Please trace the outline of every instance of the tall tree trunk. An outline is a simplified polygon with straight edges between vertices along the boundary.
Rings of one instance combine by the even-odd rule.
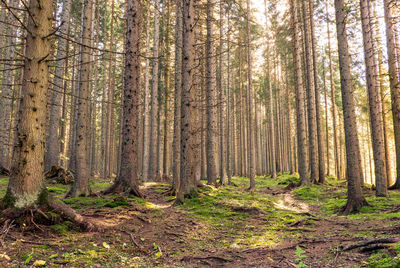
[[[142,26],[142,12],[141,1],[137,0],[128,0],[127,3],[126,29],[125,38],[125,59],[123,101],[123,117],[122,136],[120,165],[121,167],[118,175],[113,185],[104,191],[104,193],[121,192],[130,193],[141,197],[138,187],[138,164],[137,160],[138,136],[137,128],[139,119],[138,110],[138,106],[140,90],[140,85],[139,81],[140,77],[140,42]]]
[[[196,127],[194,123],[197,109],[195,101],[196,87],[194,83],[195,53],[195,44],[194,35],[195,19],[194,21],[195,13],[194,0],[183,0],[183,15],[182,60],[182,88],[181,119],[181,164],[179,190],[178,189],[176,203],[183,203],[185,198],[189,198],[195,195],[197,189],[196,172],[196,162],[199,161],[195,146],[197,144],[195,131]]]
[[[379,196],[388,196],[387,187],[387,177],[385,163],[385,153],[382,118],[382,105],[379,92],[379,87],[377,78],[378,74],[376,66],[377,59],[376,56],[376,47],[374,46],[374,42],[371,24],[371,19],[370,0],[360,0],[363,36],[364,50],[366,69],[366,74],[368,93],[370,113],[371,129],[373,145],[373,151],[375,167],[376,195]]]
[[[314,27],[314,21],[313,17],[314,13],[314,4],[313,0],[309,1],[311,34],[311,40],[313,63],[313,72],[315,95],[316,119],[317,134],[318,146],[318,159],[319,175],[318,182],[322,184],[325,182],[325,152],[323,136],[323,132],[321,118],[321,114],[320,95],[318,83],[317,60],[317,54],[316,49],[317,43],[315,38]]]
[[[220,148],[219,157],[220,179],[222,185],[225,185],[227,181],[226,168],[226,155],[225,157],[226,147],[225,126],[226,124],[224,118],[224,113],[226,102],[225,98],[224,85],[224,79],[223,54],[224,56],[223,47],[224,47],[223,34],[223,1],[219,1],[219,10],[220,20],[219,35],[220,33],[219,40],[219,68],[218,72],[219,76],[219,81],[218,85],[219,89],[219,99],[218,103],[219,103],[218,107],[219,113],[219,142]]]
[[[111,177],[112,173],[112,159],[113,149],[112,151],[113,143],[113,120],[114,112],[113,108],[114,96],[114,85],[113,78],[114,56],[112,52],[114,44],[114,14],[115,4],[114,0],[111,0],[111,14],[110,34],[109,43],[110,43],[109,47],[110,53],[109,51],[108,74],[108,80],[107,103],[107,115],[105,141],[105,160],[104,173],[105,177]]]
[[[77,113],[76,147],[76,174],[73,186],[66,196],[68,197],[87,196],[91,194],[89,179],[90,174],[89,169],[89,162],[87,150],[89,139],[88,117],[89,119],[89,85],[91,77],[91,70],[90,55],[91,53],[90,44],[92,37],[92,30],[93,0],[83,0],[82,25],[82,35],[81,42],[83,45],[80,54],[80,66],[79,89]]]
[[[359,142],[357,131],[357,123],[355,109],[353,90],[351,89],[352,85],[350,65],[350,59],[346,29],[346,19],[347,15],[343,0],[335,0],[336,22],[337,28],[338,46],[340,70],[342,96],[344,117],[346,150],[347,158],[347,181],[348,189],[346,206],[342,210],[343,215],[358,211],[362,206],[367,204],[361,190],[362,172],[362,167]]]
[[[384,0],[385,23],[386,25],[387,49],[389,70],[389,74],[392,110],[394,131],[395,142],[396,160],[396,172],[397,172],[395,184],[390,188],[400,189],[400,86],[399,73],[397,67],[395,39],[395,26],[393,23],[393,17],[392,10],[391,6],[393,2],[389,0]]]
[[[218,137],[217,98],[215,60],[215,51],[213,41],[214,38],[213,25],[214,20],[213,15],[214,4],[213,0],[207,0],[207,19],[206,23],[207,27],[206,52],[206,83],[207,125],[206,150],[207,158],[207,174],[208,184],[216,185],[217,181],[217,159]]]
[[[147,10],[146,35],[146,61],[144,90],[144,109],[143,138],[143,142],[142,177],[145,180],[149,180],[149,164],[150,136],[149,132],[150,128],[150,20],[150,9],[148,6]]]
[[[45,187],[43,179],[45,147],[45,134],[47,97],[49,70],[47,58],[50,54],[50,50],[51,44],[50,37],[52,29],[53,6],[51,0],[31,0],[28,7],[30,14],[35,18],[34,22],[30,16],[28,20],[23,77],[22,94],[20,101],[16,140],[13,153],[13,158],[10,179],[6,195],[3,200],[3,204],[8,207],[22,208],[34,206],[42,202],[47,202],[46,198]],[[13,8],[18,5],[12,5]],[[42,38],[35,38],[38,36]]]
[[[323,73],[323,79],[324,95],[325,115],[325,132],[326,152],[326,175],[330,176],[330,151],[329,146],[329,126],[328,122],[329,114],[328,106],[327,95],[328,90],[326,86],[326,76],[325,61],[325,57],[322,63]]]
[[[54,74],[53,87],[51,94],[51,107],[49,125],[49,132],[47,140],[47,150],[45,160],[45,170],[49,170],[53,166],[59,165],[60,159],[60,139],[61,135],[60,131],[61,127],[61,123],[63,96],[64,71],[67,51],[67,40],[63,37],[59,37],[57,50],[55,72]],[[68,35],[70,20],[71,0],[64,0],[62,6],[61,25],[59,29],[61,35]]]
[[[308,169],[308,147],[306,135],[305,98],[303,88],[303,79],[301,65],[301,52],[300,47],[301,45],[299,33],[299,25],[296,0],[291,0],[291,16],[293,32],[293,54],[295,74],[296,107],[297,123],[297,132],[298,148],[297,152],[298,158],[298,169],[300,177],[301,185],[310,185],[310,175]]]
[[[181,105],[182,83],[182,30],[183,32],[182,23],[182,0],[176,0],[176,14],[177,14],[175,30],[175,89],[174,98],[175,102],[174,109],[174,124],[173,147],[173,158],[172,175],[173,173],[172,189],[174,192],[178,189],[180,178],[180,154],[181,150],[180,145],[180,134],[181,128],[180,124],[181,118]]]
[[[338,147],[339,145],[338,141],[337,122],[337,113],[336,100],[335,87],[334,80],[333,65],[331,49],[329,20],[327,20],[327,24],[328,44],[329,68],[330,74],[331,101],[332,109],[332,122],[333,130],[334,148],[335,170],[335,176],[340,179],[340,175],[339,166],[340,168],[339,159],[339,151]],[[328,0],[326,0],[326,14],[327,18],[329,18],[328,9]]]
[[[230,118],[231,116],[231,110],[230,103],[231,99],[230,76],[230,35],[228,31],[227,38],[227,79],[226,88],[227,92],[226,105],[226,118],[227,122],[226,137],[226,147],[227,145],[226,154],[226,161],[227,165],[226,168],[228,180],[228,184],[231,185],[232,173],[233,168],[232,167],[232,160],[235,158],[230,156],[233,154],[231,152],[232,145],[231,144],[231,139],[234,140],[234,130],[231,136],[231,125],[234,120]],[[227,29],[230,30],[230,9],[231,8],[227,7]],[[219,7],[222,8],[222,5]]]
[[[253,104],[254,100],[253,96],[252,79],[252,67],[251,44],[251,34],[250,15],[251,13],[250,0],[247,0],[247,17],[246,21],[247,29],[247,60],[248,64],[247,75],[247,83],[248,83],[247,87],[248,113],[248,136],[247,134],[248,140],[248,153],[249,171],[250,185],[249,189],[251,190],[255,188],[255,164],[254,141],[254,133],[253,110]]]
[[[8,169],[10,162],[10,150],[12,141],[10,140],[11,116],[13,94],[14,68],[15,70],[14,61],[16,52],[17,40],[17,29],[18,21],[11,12],[8,12],[8,17],[4,50],[4,54],[7,59],[6,63],[4,65],[1,93],[0,102],[0,123],[0,166]],[[14,11],[19,8],[19,0],[10,0],[8,4]]]
[[[159,116],[158,97],[158,80],[159,58],[159,27],[160,5],[159,0],[154,0],[154,31],[153,54],[153,62],[152,81],[151,102],[151,106],[150,141],[149,171],[149,177],[145,180],[158,180],[158,164],[157,157],[159,153],[158,150],[158,139],[159,133],[158,120]]]
[[[318,152],[317,125],[316,116],[317,118],[316,109],[315,84],[314,77],[312,43],[310,17],[311,16],[308,3],[311,0],[302,0],[303,18],[304,35],[305,45],[306,72],[307,82],[307,87],[308,115],[309,140],[310,150],[310,162],[311,178],[312,182],[316,182],[319,177]]]

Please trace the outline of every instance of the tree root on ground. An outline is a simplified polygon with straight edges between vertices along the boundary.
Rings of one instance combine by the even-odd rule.
[[[140,190],[139,192],[139,187],[136,185],[131,185],[128,183],[123,181],[118,178],[116,178],[115,182],[110,186],[104,190],[100,192],[101,195],[120,194],[129,195],[133,195],[139,197],[143,199],[145,198],[145,196]]]
[[[375,250],[375,249],[391,247],[390,245],[385,245],[387,244],[391,244],[396,243],[400,241],[400,239],[396,238],[379,238],[381,239],[377,239],[369,240],[365,241],[354,244],[349,245],[343,248],[343,251],[347,251],[358,248],[364,247],[363,252],[365,249],[365,252]]]

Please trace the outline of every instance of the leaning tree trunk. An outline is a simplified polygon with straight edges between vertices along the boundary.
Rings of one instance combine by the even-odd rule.
[[[388,196],[387,187],[387,178],[385,162],[385,153],[382,118],[382,105],[379,92],[378,73],[376,66],[377,59],[376,58],[376,48],[374,44],[371,22],[370,0],[360,0],[364,49],[364,53],[366,68],[366,75],[369,103],[373,150],[375,169],[376,195],[379,196]]]
[[[138,112],[138,108],[140,89],[140,51],[141,23],[141,2],[137,0],[129,0],[127,3],[126,29],[125,38],[125,59],[123,101],[122,141],[121,146],[120,171],[113,185],[104,191],[105,194],[116,192],[120,192],[131,193],[140,197],[142,196],[138,188],[138,159],[137,152],[138,134],[137,129],[139,117]]]
[[[66,196],[68,197],[85,196],[89,196],[91,192],[89,181],[90,172],[89,167],[89,160],[87,151],[89,139],[89,129],[88,125],[89,111],[89,86],[91,74],[91,67],[90,58],[91,56],[90,45],[92,37],[92,30],[93,0],[86,0],[83,2],[82,25],[82,45],[80,59],[80,68],[79,89],[77,113],[76,147],[76,174],[73,186]]]
[[[397,175],[395,184],[390,188],[400,189],[400,85],[399,74],[397,71],[396,58],[395,35],[395,26],[393,23],[393,17],[391,5],[392,5],[392,1],[388,0],[384,0],[385,22],[386,26],[387,48],[388,60],[389,68],[390,90],[391,94],[392,110],[394,130],[395,143],[396,157],[396,167]]]
[[[361,187],[362,177],[362,167],[359,142],[357,131],[357,123],[355,110],[354,97],[352,89],[352,85],[350,65],[350,57],[346,29],[346,10],[344,6],[344,0],[335,0],[336,20],[337,29],[338,47],[340,71],[344,121],[347,162],[347,181],[348,187],[347,198],[347,202],[346,206],[342,208],[342,213],[347,214],[359,211],[360,208],[367,203],[362,193]]]
[[[58,43],[54,76],[51,99],[51,103],[49,125],[49,131],[47,141],[47,149],[45,159],[45,170],[49,170],[53,166],[58,166],[60,161],[60,145],[61,129],[62,109],[63,105],[64,77],[65,72],[64,70],[67,52],[67,41],[64,36],[68,35],[71,6],[71,0],[63,0],[62,10],[61,25],[59,30],[61,35],[58,39]]]
[[[194,17],[195,13],[194,0],[183,0],[183,21],[182,54],[182,88],[181,119],[181,137],[180,141],[181,145],[181,158],[180,179],[179,188],[177,194],[177,203],[183,203],[185,198],[193,197],[197,193],[196,168],[199,157],[196,153],[195,143],[197,144],[195,131],[197,127],[194,123],[197,109],[195,101],[196,91],[196,86],[194,82],[195,54],[195,47],[194,32],[195,22]]]
[[[298,169],[300,176],[301,185],[310,185],[310,175],[308,169],[308,148],[306,134],[305,101],[304,95],[303,84],[303,79],[301,65],[301,56],[300,47],[301,45],[299,33],[299,25],[296,0],[291,0],[291,14],[293,38],[293,51],[295,83],[296,101],[296,108],[297,134],[298,148],[297,152],[298,164]]]
[[[216,185],[217,181],[217,152],[218,142],[217,99],[215,60],[215,50],[213,42],[214,38],[213,27],[214,20],[213,15],[213,7],[214,3],[213,0],[207,0],[207,28],[206,51],[206,101],[207,109],[206,107],[207,115],[207,130],[206,134],[207,174],[208,184]]]

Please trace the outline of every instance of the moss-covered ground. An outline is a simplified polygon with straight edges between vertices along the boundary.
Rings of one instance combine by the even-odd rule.
[[[360,249],[342,251],[344,246],[369,239],[395,237],[399,231],[400,207],[400,193],[391,191],[389,198],[375,198],[372,190],[365,188],[364,193],[371,206],[362,208],[361,213],[347,216],[337,216],[337,210],[346,203],[346,181],[329,179],[326,184],[292,189],[288,185],[299,182],[297,176],[281,173],[278,178],[256,177],[256,190],[248,192],[248,178],[233,177],[234,186],[200,188],[198,197],[187,200],[182,206],[173,206],[174,198],[163,194],[170,185],[159,183],[144,183],[140,189],[147,195],[145,200],[133,197],[108,196],[104,197],[82,197],[62,200],[67,204],[89,219],[104,227],[101,232],[83,232],[70,221],[61,222],[50,226],[40,226],[40,230],[22,232],[10,230],[6,235],[0,234],[0,267],[27,267],[44,264],[50,267],[400,267],[400,244],[394,244],[392,248],[363,253]],[[69,189],[69,185],[49,184],[46,189],[58,198],[62,198]],[[107,187],[110,182],[93,179],[91,183],[93,191],[99,191]],[[0,197],[4,195],[8,182],[7,178],[0,178]]]

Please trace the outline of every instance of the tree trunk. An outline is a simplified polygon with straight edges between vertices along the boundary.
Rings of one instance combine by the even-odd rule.
[[[297,132],[298,148],[297,152],[298,158],[298,169],[300,177],[301,185],[310,185],[310,175],[308,169],[308,147],[306,135],[305,101],[305,98],[303,88],[303,79],[301,65],[301,56],[300,47],[301,45],[299,33],[299,25],[296,0],[291,0],[291,14],[293,38],[293,54],[295,74],[295,86],[296,98]]]
[[[157,143],[158,145],[158,138],[159,134],[158,121],[159,114],[158,107],[158,80],[159,58],[159,32],[160,24],[159,26],[160,7],[159,0],[154,0],[154,32],[153,55],[153,62],[152,81],[151,102],[151,106],[150,141],[149,171],[149,177],[145,180],[157,180],[159,175],[157,168],[158,164],[157,157],[159,153]]]
[[[248,133],[247,138],[248,136],[248,153],[249,171],[250,185],[249,190],[255,189],[255,164],[254,141],[254,133],[253,110],[253,104],[254,100],[253,96],[252,79],[252,65],[251,46],[250,15],[251,13],[250,0],[247,0],[247,17],[246,21],[247,31],[247,58],[248,64],[247,77],[248,83],[247,87],[248,113]]]
[[[207,27],[206,52],[206,83],[207,125],[206,150],[207,158],[207,174],[208,184],[216,185],[217,181],[217,160],[218,134],[217,107],[217,98],[215,60],[215,51],[213,41],[214,38],[213,25],[214,20],[213,15],[214,4],[213,0],[207,0],[207,22],[206,20]]]
[[[329,20],[327,20],[327,24],[328,44],[329,68],[330,74],[331,99],[332,111],[332,122],[333,130],[334,148],[335,170],[335,176],[340,179],[339,170],[340,165],[339,162],[339,152],[338,148],[339,144],[338,142],[337,123],[337,112],[336,101],[335,88],[334,79],[333,66],[331,49],[330,34]],[[326,13],[327,17],[329,17],[328,10],[328,0],[326,0]]]
[[[321,114],[320,95],[318,83],[317,60],[317,54],[316,49],[317,43],[315,38],[314,27],[314,21],[313,17],[314,13],[314,1],[309,1],[310,14],[311,36],[311,41],[313,61],[313,72],[315,95],[316,119],[317,132],[318,148],[318,160],[319,174],[318,183],[323,184],[325,181],[325,152],[323,136],[323,132],[321,118]]]
[[[13,95],[14,68],[15,70],[14,61],[17,43],[16,45],[17,28],[18,22],[14,15],[8,12],[8,17],[6,33],[6,39],[4,48],[4,55],[8,60],[4,65],[1,93],[0,102],[0,123],[0,166],[8,169],[10,162],[10,151],[12,142],[10,139],[11,119],[11,115]],[[11,8],[19,8],[19,0],[10,0],[8,4]]]
[[[175,89],[174,98],[175,102],[174,109],[174,124],[173,147],[173,160],[172,175],[173,173],[172,189],[175,193],[179,186],[180,176],[180,154],[181,150],[180,145],[180,134],[181,129],[180,125],[181,117],[181,105],[182,83],[182,18],[182,0],[176,0],[176,14],[177,14],[175,30]]]
[[[382,105],[379,92],[379,87],[377,78],[378,74],[376,66],[377,59],[376,58],[376,47],[374,46],[374,42],[371,24],[371,19],[370,0],[360,0],[364,48],[364,52],[366,68],[366,75],[369,103],[371,127],[373,146],[373,152],[375,167],[376,195],[379,196],[388,196],[387,187],[387,178],[385,162],[385,153],[382,118]]]
[[[196,90],[196,85],[194,84],[195,52],[195,47],[194,32],[195,22],[194,18],[195,14],[194,0],[183,0],[183,13],[182,58],[182,88],[181,119],[181,164],[179,189],[177,193],[177,203],[183,203],[185,198],[193,197],[197,193],[196,168],[199,157],[196,153],[196,126],[194,125],[197,107],[195,102]]]
[[[347,202],[346,206],[342,208],[342,213],[347,214],[359,211],[360,208],[367,203],[362,193],[361,187],[362,175],[362,167],[359,142],[357,131],[357,125],[353,92],[351,87],[352,87],[350,64],[350,59],[345,22],[347,15],[343,0],[335,0],[336,22],[337,28],[338,46],[342,95],[344,118],[346,150],[347,158],[347,181],[348,187],[347,198]]]
[[[67,41],[64,37],[59,37],[57,50],[55,71],[54,75],[53,86],[51,94],[51,107],[49,125],[49,131],[47,141],[47,150],[45,160],[45,170],[49,170],[53,166],[58,166],[60,161],[60,135],[63,97],[63,92],[64,72],[67,50]],[[59,29],[61,35],[68,35],[70,20],[71,0],[64,0],[62,5],[61,26]]]
[[[397,67],[395,39],[395,26],[393,23],[393,17],[392,10],[391,6],[393,2],[389,0],[384,0],[385,22],[386,26],[387,48],[389,70],[389,74],[392,110],[394,131],[395,142],[396,160],[396,169],[397,175],[395,184],[390,188],[400,189],[400,84],[399,75]]]
[[[87,150],[89,139],[88,117],[89,119],[89,85],[91,77],[91,70],[90,55],[91,53],[90,44],[92,37],[92,30],[93,0],[86,0],[83,2],[82,23],[82,36],[81,43],[83,44],[80,55],[80,68],[79,89],[77,113],[76,147],[76,174],[73,186],[66,196],[68,197],[87,196],[91,194],[89,182],[90,171],[89,170],[89,162]]]
[[[220,176],[221,184],[224,185],[227,183],[226,166],[226,156],[225,158],[226,147],[225,126],[226,124],[224,118],[224,112],[226,103],[225,98],[224,85],[223,54],[224,56],[223,48],[224,44],[223,37],[223,26],[224,28],[223,21],[223,1],[219,1],[219,10],[220,20],[219,35],[220,33],[219,40],[219,71],[218,69],[219,77],[219,81],[218,85],[219,89],[219,99],[218,103],[219,103],[218,107],[219,113],[219,142],[220,146],[219,159]]]
[[[29,17],[27,28],[27,33],[25,49],[25,55],[22,90],[17,127],[17,133],[9,184],[6,195],[3,200],[4,206],[19,208],[31,207],[41,203],[47,202],[47,198],[43,178],[44,169],[45,139],[45,133],[47,97],[49,70],[47,58],[50,54],[51,43],[50,38],[53,20],[52,19],[53,6],[51,0],[44,0],[40,1],[34,0],[29,1],[29,11],[35,19],[34,21]],[[18,5],[11,5],[15,7]],[[42,38],[35,38],[38,36]]]
[[[141,2],[137,0],[127,0],[127,8],[125,42],[125,59],[123,101],[123,117],[122,134],[120,171],[113,185],[104,191],[104,193],[121,192],[130,193],[140,197],[142,196],[138,188],[138,172],[137,153],[138,133],[136,129],[138,125],[139,118],[138,111],[138,102],[140,91],[140,85],[139,81],[140,77],[140,47],[139,49],[142,28],[141,7]]]
[[[305,45],[306,72],[307,82],[307,87],[308,115],[308,119],[310,154],[310,161],[311,179],[313,183],[319,178],[318,151],[317,126],[316,115],[316,105],[315,88],[313,64],[312,41],[310,30],[311,30],[310,17],[311,15],[309,9],[308,0],[302,0],[303,18],[304,35]]]

